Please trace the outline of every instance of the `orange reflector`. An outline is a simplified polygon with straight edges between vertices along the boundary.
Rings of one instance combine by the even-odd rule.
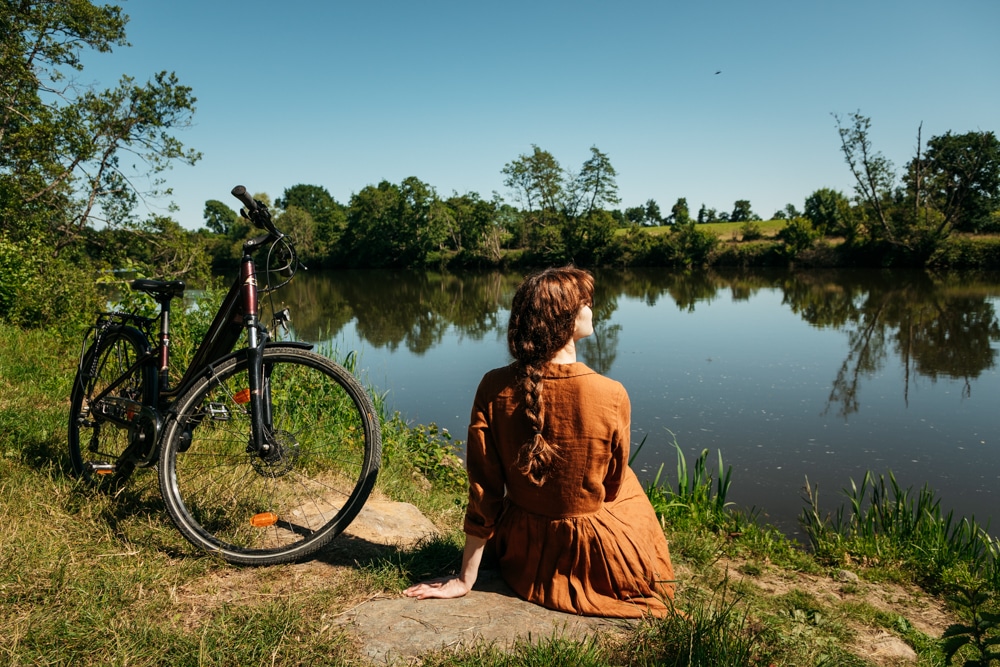
[[[115,471],[112,469],[100,469],[93,471],[98,475],[109,475],[114,474]]]
[[[246,388],[234,394],[233,399],[237,404],[247,404],[250,400],[250,392],[249,388]]]
[[[250,523],[252,527],[267,527],[276,524],[278,520],[277,514],[270,512],[262,512],[264,513],[259,513],[250,518]]]

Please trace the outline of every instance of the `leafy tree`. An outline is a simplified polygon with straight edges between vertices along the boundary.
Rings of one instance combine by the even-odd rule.
[[[399,187],[383,179],[377,186],[367,186],[352,196],[348,206],[348,224],[345,239],[348,250],[345,260],[348,265],[378,268],[387,266],[400,265],[402,258],[403,243],[398,225],[402,196]]]
[[[497,235],[497,212],[501,201],[496,197],[490,201],[483,200],[478,193],[472,192],[463,195],[455,194],[443,203],[442,213],[445,217],[445,223],[449,238],[449,246],[458,251],[466,250],[477,254],[481,253],[499,259],[499,243],[501,235]]]
[[[625,209],[624,214],[625,219],[630,223],[636,225],[642,225],[646,219],[646,212],[644,207],[638,206],[633,207],[629,207]]]
[[[317,223],[309,211],[296,205],[285,206],[276,217],[275,225],[294,242],[297,257],[305,266],[310,266],[315,262],[325,260],[325,254],[319,249],[325,245],[320,237]]]
[[[931,138],[928,142],[924,158],[919,163],[916,159],[908,165],[911,175],[920,168],[922,184],[928,203],[942,213],[947,221],[957,229],[974,232],[988,222],[991,213],[1000,207],[1000,143],[993,132],[969,132],[958,136],[948,132],[944,135]]]
[[[659,226],[663,224],[663,218],[658,204],[653,198],[646,201],[645,212],[645,218],[648,225]]]
[[[203,216],[206,226],[213,233],[227,236],[231,234],[241,219],[239,215],[226,204],[218,200],[206,200]]]
[[[595,145],[590,148],[591,156],[583,165],[579,174],[570,181],[570,193],[568,205],[565,207],[570,217],[586,217],[597,210],[620,203],[615,178],[617,174],[607,155],[599,150]]]
[[[711,223],[717,221],[718,217],[716,209],[712,208],[712,209],[707,208],[703,203],[698,211],[697,222],[700,224]]]
[[[323,186],[299,184],[285,190],[283,196],[275,200],[275,205],[286,210],[294,207],[308,213],[314,224],[311,242],[316,259],[321,259],[334,252],[338,246],[347,224],[346,210]],[[290,233],[297,244],[300,240],[295,235]]]
[[[848,213],[849,203],[846,196],[840,192],[829,188],[822,188],[815,191],[805,199],[803,216],[810,220],[814,229],[821,234],[831,234],[843,232],[843,223]]]
[[[0,78],[3,82],[0,115],[0,214],[5,228],[17,238],[27,238],[36,233],[56,234],[56,247],[70,245],[94,218],[101,217],[110,225],[127,221],[139,198],[167,194],[159,175],[175,161],[193,164],[201,155],[185,148],[173,133],[189,124],[195,100],[189,87],[181,86],[173,73],[159,72],[143,85],[124,75],[115,87],[104,90],[81,86],[70,74],[83,69],[81,53],[85,48],[105,52],[126,44],[125,27],[128,18],[114,5],[97,6],[85,0],[61,1],[24,0],[3,2]],[[151,183],[146,191],[138,191],[136,183]]]
[[[744,222],[754,220],[758,220],[759,218],[752,210],[749,200],[737,200],[734,204],[734,208],[732,213],[729,217],[729,220],[733,222]]]
[[[895,182],[895,175],[892,163],[873,147],[869,136],[871,125],[870,118],[863,116],[858,112],[854,112],[848,117],[846,125],[839,116],[835,116],[841,141],[841,148],[851,172],[855,179],[855,190],[859,200],[865,204],[874,220],[877,231],[873,231],[874,236],[883,238],[891,244],[906,246],[910,244],[905,237],[905,231],[897,228],[891,216],[892,192]]]
[[[401,222],[407,233],[407,241],[411,247],[410,254],[416,262],[423,262],[431,252],[440,251],[444,246],[447,236],[446,221],[439,206],[439,200],[433,187],[421,181],[417,177],[409,176],[401,182],[400,189],[402,196]]]
[[[196,281],[206,281],[209,277],[209,264],[205,247],[198,236],[186,230],[171,217],[155,215],[143,223],[141,231],[145,232],[142,236],[146,241],[149,252],[149,260],[150,274],[163,279],[185,278]]]
[[[501,170],[504,177],[504,185],[512,190],[516,199],[525,207],[528,215],[526,231],[530,233],[530,227],[534,224],[543,226],[555,220],[564,198],[564,173],[558,162],[551,153],[541,149],[536,145],[532,145],[533,151],[531,155],[521,155]]]
[[[688,204],[686,198],[679,198],[677,200],[671,209],[671,214],[669,218],[672,224],[679,224],[683,225],[688,224],[691,220]]]
[[[100,230],[89,228],[83,234],[88,256],[96,263],[107,266],[130,268],[140,276],[167,279],[183,278],[196,281],[206,280],[209,276],[209,261],[203,236],[186,230],[178,223],[167,216],[154,215],[141,222],[124,227],[106,227]]]
[[[582,264],[586,264],[598,261],[609,246],[617,226],[613,216],[606,210],[598,209],[583,217],[570,219],[564,224],[563,243],[566,260]]]
[[[802,215],[793,204],[789,203],[782,209],[780,209],[773,214],[772,219],[784,220],[789,219],[793,219]]]
[[[854,217],[859,229],[867,234],[867,240],[886,244],[909,262],[918,264],[926,261],[955,227],[961,224],[972,230],[986,223],[1000,193],[1000,146],[992,133],[947,134],[930,140],[926,154],[921,156],[922,142],[918,128],[916,157],[907,164],[905,187],[895,190],[895,175],[889,161],[873,149],[869,136],[871,122],[858,112],[850,115],[850,123],[846,125],[836,117],[845,158],[856,180],[856,191],[862,206]]]
[[[318,224],[332,224],[337,212],[342,208],[328,191],[323,186],[299,184],[285,189],[283,195],[275,200],[275,206],[285,209],[295,206],[309,213]]]
[[[715,234],[707,231],[697,229],[695,221],[691,220],[684,224],[675,224],[671,226],[670,234],[664,239],[667,246],[667,262],[687,267],[702,266],[708,263],[711,252],[718,246],[719,240]]]
[[[432,187],[412,176],[405,179],[398,186],[383,180],[378,186],[368,186],[352,197],[347,212],[348,227],[344,237],[347,251],[344,262],[352,266],[384,267],[393,266],[416,266],[425,262],[431,252],[441,250],[448,237],[447,218]]]
[[[753,241],[763,238],[763,231],[760,225],[757,221],[746,221],[741,226],[739,231],[741,239],[744,241]]]

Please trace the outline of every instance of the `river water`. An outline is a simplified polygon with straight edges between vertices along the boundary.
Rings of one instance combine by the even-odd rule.
[[[1000,275],[853,270],[790,272],[677,273],[657,270],[596,271],[595,334],[577,347],[581,361],[626,385],[633,403],[632,444],[644,443],[632,466],[645,482],[653,479],[661,467],[666,481],[676,482],[676,441],[690,464],[706,448],[713,473],[720,453],[725,467],[733,466],[729,500],[754,511],[789,534],[796,534],[805,480],[818,489],[822,509],[830,512],[847,500],[841,491],[868,472],[894,475],[902,488],[930,486],[943,508],[985,523],[1000,516],[1000,374],[996,368],[1000,345]],[[472,396],[483,372],[509,362],[504,336],[510,300],[521,273],[437,273],[402,271],[301,272],[278,296],[291,310],[296,337],[334,347],[338,356],[357,352],[361,378],[413,424],[437,423],[463,442]]]

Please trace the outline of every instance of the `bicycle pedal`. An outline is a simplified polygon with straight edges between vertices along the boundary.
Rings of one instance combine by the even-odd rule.
[[[224,403],[212,402],[207,405],[208,416],[213,420],[218,421],[230,421],[230,412],[228,408]]]
[[[102,475],[113,475],[116,471],[116,464],[104,463],[88,462],[88,466],[92,474]]]

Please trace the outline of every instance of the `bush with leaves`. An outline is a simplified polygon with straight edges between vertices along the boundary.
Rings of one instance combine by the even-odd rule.
[[[777,234],[777,238],[785,244],[786,252],[789,256],[794,256],[800,252],[811,247],[818,235],[809,220],[804,218],[795,218],[783,227]]]

